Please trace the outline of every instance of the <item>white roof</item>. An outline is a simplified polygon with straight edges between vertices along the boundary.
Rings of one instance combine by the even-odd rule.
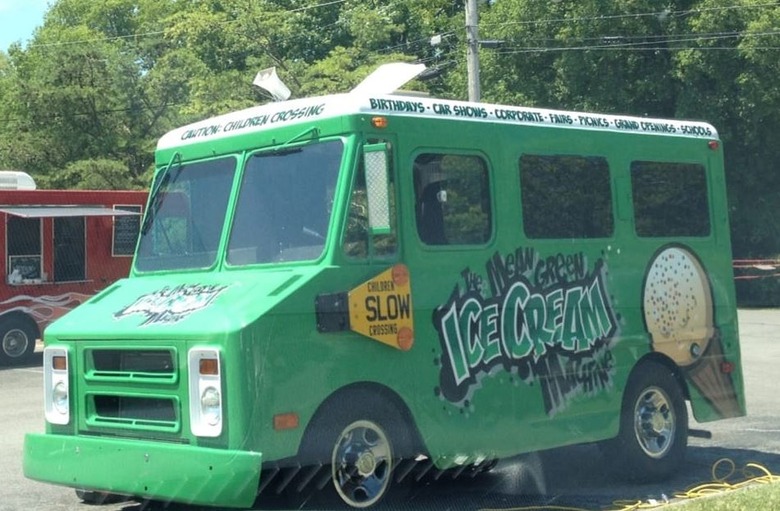
[[[112,208],[101,206],[62,205],[40,206],[0,206],[0,213],[3,213],[24,218],[76,217],[77,216],[139,216],[140,212]]]
[[[719,137],[716,130],[710,123],[579,112],[438,99],[429,97],[416,97],[397,95],[373,95],[357,93],[350,93],[271,103],[211,118],[170,131],[159,140],[157,149],[167,149],[184,145],[266,130],[282,125],[300,124],[320,119],[352,114],[385,115],[427,118],[432,119],[458,119],[471,122],[564,127],[605,131],[659,134],[711,139]]]

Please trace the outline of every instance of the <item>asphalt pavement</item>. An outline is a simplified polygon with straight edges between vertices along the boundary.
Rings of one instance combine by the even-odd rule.
[[[504,509],[533,506],[561,506],[595,510],[614,509],[615,501],[662,501],[701,483],[712,481],[714,464],[723,458],[733,461],[736,471],[733,477],[740,478],[742,469],[749,463],[758,463],[774,474],[780,474],[780,386],[775,372],[780,361],[780,309],[742,309],[739,313],[742,352],[748,410],[747,417],[701,424],[691,421],[691,427],[712,432],[712,439],[692,438],[685,463],[677,476],[660,484],[632,485],[616,482],[609,473],[608,462],[593,444],[554,450],[502,461],[491,473],[453,480],[447,476],[438,479],[430,478],[402,486],[384,508],[394,510],[469,510]],[[21,465],[24,433],[43,431],[41,356],[39,352],[31,365],[24,367],[0,367],[0,408],[3,433],[0,438],[0,511],[149,511],[157,509],[192,511],[197,508],[181,506],[165,506],[127,501],[94,506],[81,503],[72,489],[35,482],[23,478]],[[273,499],[256,503],[254,509],[291,509],[288,501]],[[320,509],[321,503],[297,502],[296,507]],[[729,462],[723,462],[717,467],[719,476],[729,468]]]

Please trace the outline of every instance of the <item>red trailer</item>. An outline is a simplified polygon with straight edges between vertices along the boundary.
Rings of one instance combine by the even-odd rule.
[[[140,227],[141,214],[147,199],[147,191],[61,190],[0,189],[0,238],[4,243],[4,256],[0,261],[0,364],[16,364],[29,360],[34,352],[36,343],[46,326],[114,281],[128,275]]]

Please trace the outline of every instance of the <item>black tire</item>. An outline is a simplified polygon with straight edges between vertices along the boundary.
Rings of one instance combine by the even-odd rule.
[[[336,500],[352,508],[366,508],[375,506],[385,499],[393,484],[393,472],[402,453],[408,452],[410,444],[409,428],[399,419],[401,415],[392,405],[384,404],[379,396],[369,397],[354,393],[345,404],[321,410],[308,429],[300,451],[305,464],[320,463],[327,464],[332,479],[320,494],[308,494],[307,500],[313,503],[329,502]]]
[[[652,482],[668,478],[678,469],[684,458],[687,445],[688,419],[684,397],[677,380],[669,368],[657,362],[644,362],[630,377],[623,398],[619,436],[603,444],[602,449],[610,466],[618,477],[633,482]]]
[[[36,347],[37,336],[37,330],[31,326],[30,322],[24,320],[23,318],[13,316],[0,319],[0,364],[16,365],[26,363],[31,359]]]
[[[75,492],[77,496],[83,503],[91,505],[99,505],[122,502],[128,499],[122,496],[104,492],[80,489],[76,489]]]

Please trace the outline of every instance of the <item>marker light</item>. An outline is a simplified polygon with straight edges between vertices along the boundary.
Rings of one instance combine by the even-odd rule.
[[[273,420],[273,426],[274,430],[279,431],[298,428],[299,424],[299,416],[295,413],[291,412],[289,413],[274,415]]]
[[[719,147],[719,142],[716,140],[712,140],[708,141],[708,147],[712,150],[717,150]]]
[[[223,422],[220,352],[213,348],[192,348],[188,354],[190,428],[193,435],[204,437],[216,437],[221,434]]]
[[[376,128],[383,129],[387,127],[388,125],[388,121],[386,117],[378,116],[374,117],[372,117],[371,122],[372,126]]]
[[[44,349],[43,365],[44,378],[44,411],[46,420],[52,424],[67,425],[70,420],[70,412],[68,362],[68,353],[65,348],[48,347]]]

